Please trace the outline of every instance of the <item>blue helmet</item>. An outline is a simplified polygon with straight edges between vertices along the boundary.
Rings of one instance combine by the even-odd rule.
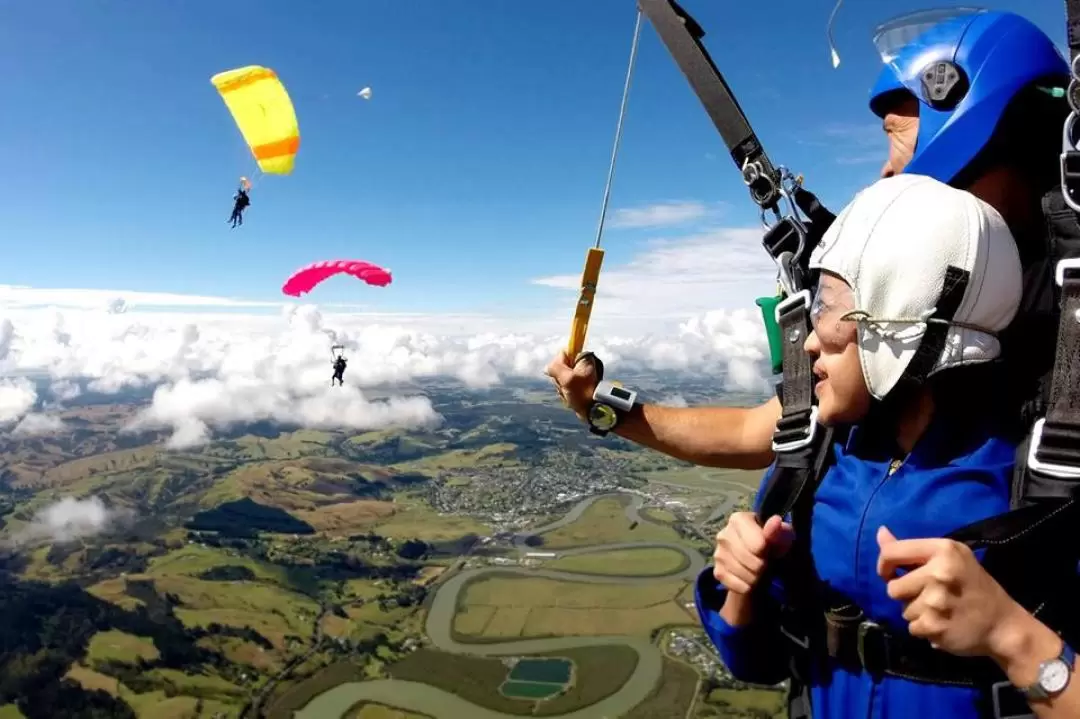
[[[1069,66],[1049,37],[1028,20],[1013,13],[964,8],[914,13],[879,27],[874,40],[886,64],[871,93],[870,109],[883,118],[888,108],[887,96],[905,90],[919,100],[919,128],[914,156],[904,172],[927,175],[947,184],[968,166],[991,138],[1009,103],[1021,90],[1036,83],[1051,84],[1064,88],[1069,78]]]

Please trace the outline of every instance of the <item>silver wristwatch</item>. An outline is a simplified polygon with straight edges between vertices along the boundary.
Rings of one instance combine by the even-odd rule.
[[[1041,700],[1049,698],[1062,692],[1068,686],[1074,666],[1075,652],[1067,643],[1063,643],[1063,649],[1059,656],[1041,663],[1039,667],[1037,680],[1030,686],[1018,689],[1023,696],[1028,699]]]

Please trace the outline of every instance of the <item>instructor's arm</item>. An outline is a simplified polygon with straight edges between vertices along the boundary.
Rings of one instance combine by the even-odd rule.
[[[763,404],[752,408],[722,407],[668,407],[656,405],[637,405],[614,431],[622,437],[682,460],[705,466],[739,469],[765,469],[772,461],[771,439],[782,408],[775,397]],[[580,362],[576,366],[564,350],[549,365],[545,373],[554,380],[560,394],[578,416],[585,419],[597,382],[594,365],[590,362]]]

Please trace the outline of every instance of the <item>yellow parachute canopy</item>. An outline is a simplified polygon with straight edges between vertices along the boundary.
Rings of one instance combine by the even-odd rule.
[[[211,79],[237,124],[259,167],[266,174],[288,175],[292,172],[300,142],[297,118],[291,101],[284,87],[272,69],[252,65],[215,74]]]

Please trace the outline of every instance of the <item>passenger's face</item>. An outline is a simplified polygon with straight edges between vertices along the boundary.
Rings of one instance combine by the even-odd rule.
[[[881,171],[881,178],[887,178],[901,173],[911,160],[915,151],[919,125],[918,110],[918,101],[912,96],[901,96],[884,116],[882,126],[889,142],[889,153],[888,158]]]
[[[819,421],[827,425],[856,423],[868,413],[872,398],[867,388],[858,354],[857,337],[857,323],[843,316],[857,307],[850,287],[843,280],[826,272],[822,272],[811,312],[813,330],[804,344],[805,351],[809,353],[813,361],[813,371],[817,379],[814,390],[818,400]]]

